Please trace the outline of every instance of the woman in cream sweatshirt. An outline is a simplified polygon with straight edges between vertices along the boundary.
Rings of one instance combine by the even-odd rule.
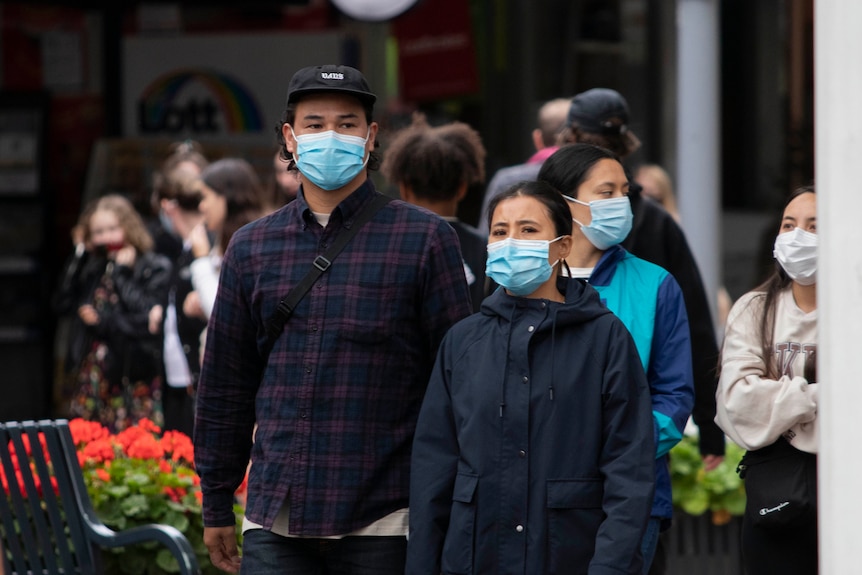
[[[747,485],[753,478],[752,471],[770,477],[787,476],[787,465],[795,472],[801,470],[811,507],[776,500],[775,504],[748,500],[743,525],[743,554],[747,573],[817,574],[816,476],[818,388],[816,374],[817,325],[816,292],[817,243],[816,226],[816,196],[813,187],[803,187],[793,192],[785,206],[774,248],[777,269],[766,282],[740,298],[730,311],[722,350],[721,371],[717,392],[717,423],[734,442],[750,451],[743,463],[748,468]]]

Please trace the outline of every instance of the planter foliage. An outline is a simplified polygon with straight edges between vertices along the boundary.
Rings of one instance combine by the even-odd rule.
[[[148,419],[142,419],[137,424],[113,435],[99,423],[78,419],[69,421],[69,428],[76,446],[85,484],[94,509],[104,524],[117,531],[152,523],[171,525],[184,534],[193,547],[203,573],[209,575],[223,573],[212,565],[203,538],[200,480],[194,469],[193,445],[189,437],[179,432],[167,431],[162,434],[160,429]],[[105,572],[126,575],[162,575],[180,572],[176,560],[166,548],[154,542],[120,548],[103,549],[102,554]],[[21,478],[6,477],[0,466],[0,479],[6,494],[17,486],[25,494]],[[14,465],[33,465],[29,441],[24,441],[26,455],[15,454],[11,445]],[[236,503],[237,529],[239,538],[243,508]],[[245,488],[243,484],[237,494],[242,495]],[[44,486],[36,485],[39,495]]]
[[[697,437],[687,435],[670,451],[670,463],[673,504],[687,514],[698,516],[708,511],[712,513],[712,522],[717,525],[723,525],[730,521],[732,516],[741,516],[745,508],[745,497],[744,484],[736,472],[736,468],[744,453],[743,449],[731,441],[727,441],[725,457],[721,464],[709,472],[705,471],[698,445]]]

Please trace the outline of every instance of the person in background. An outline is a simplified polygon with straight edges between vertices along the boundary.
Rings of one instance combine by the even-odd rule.
[[[484,194],[478,227],[480,234],[484,237],[488,235],[487,223],[488,207],[493,198],[518,182],[534,180],[544,160],[552,154],[557,149],[561,132],[565,125],[570,103],[570,98],[555,98],[544,103],[538,110],[536,128],[531,132],[532,141],[536,151],[525,163],[502,168],[495,173],[491,179]]]
[[[251,164],[242,158],[223,158],[210,164],[201,172],[197,188],[200,198],[199,208],[203,221],[192,229],[189,239],[191,252],[194,258],[190,265],[192,284],[195,290],[189,293],[183,304],[185,314],[209,320],[215,301],[222,258],[233,235],[239,228],[263,215],[266,208],[260,179]],[[214,243],[210,241],[210,233],[215,239]]]
[[[484,183],[484,162],[486,153],[479,134],[467,124],[456,122],[434,127],[429,126],[424,116],[416,115],[411,125],[395,134],[390,142],[381,167],[381,172],[390,183],[397,186],[402,199],[427,209],[445,219],[457,232],[464,261],[464,267],[474,311],[478,311],[486,290],[485,273],[486,240],[476,229],[457,218],[457,209],[471,185]]]
[[[422,406],[413,447],[407,574],[474,573],[640,573],[641,566],[640,542],[649,513],[654,481],[654,440],[648,387],[635,345],[623,324],[600,301],[597,292],[581,280],[565,278],[565,262],[572,245],[572,219],[564,198],[546,182],[523,182],[497,196],[490,205],[487,273],[502,287],[487,297],[480,312],[456,324],[444,337]]]
[[[702,279],[698,267],[682,229],[669,213],[653,202],[643,200],[635,183],[629,195],[633,215],[632,230],[620,245],[633,255],[664,268],[675,278],[683,293],[689,322],[695,389],[695,404],[691,417],[699,430],[699,446],[706,471],[713,469],[723,460],[725,436],[715,423],[715,392],[717,380],[716,368],[718,353],[715,329]],[[604,88],[593,88],[577,95],[571,100],[566,125],[560,138],[563,143],[589,143],[608,149],[624,160],[640,148],[640,141],[630,128],[629,109],[626,100],[615,90]]]
[[[194,447],[203,496],[204,541],[218,569],[255,575],[312,573],[393,575],[403,573],[406,549],[411,446],[416,421],[438,346],[448,328],[472,312],[456,232],[439,217],[395,198],[383,204],[367,172],[380,166],[375,149],[379,125],[371,119],[376,98],[360,71],[347,66],[327,65],[298,69],[288,84],[286,107],[276,132],[285,158],[300,172],[301,184],[296,201],[236,231],[223,257],[218,294],[208,328],[203,368],[198,393]],[[270,335],[266,328],[279,303],[313,267],[335,239],[351,230],[356,233],[295,307],[284,328]],[[233,502],[235,488],[243,481],[249,461],[248,495],[243,522],[243,556],[239,558]],[[364,226],[348,230],[368,206],[380,207]]]
[[[681,218],[677,206],[671,178],[667,171],[657,164],[641,164],[635,172],[635,182],[641,186],[640,196],[655,202],[662,206],[674,219],[677,223],[681,223]],[[727,316],[732,305],[732,299],[724,286],[719,286],[717,293],[717,318],[716,333],[718,337],[722,336]]]
[[[163,391],[164,425],[165,430],[178,430],[191,437],[193,432],[194,408],[194,395],[200,370],[200,335],[207,325],[204,318],[186,315],[182,303],[193,290],[190,266],[194,258],[191,249],[191,232],[203,219],[198,207],[201,197],[198,187],[198,172],[193,169],[184,169],[180,167],[169,171],[156,189],[160,217],[165,228],[181,241],[181,250],[173,256],[172,271],[167,296],[159,310],[163,312],[160,321],[163,340],[163,378],[165,385]]]
[[[159,327],[154,311],[166,297],[171,269],[170,261],[152,251],[153,242],[142,219],[128,199],[116,194],[110,194],[95,200],[84,209],[75,232],[76,250],[68,264],[53,302],[55,311],[60,314],[76,313],[76,320],[72,327],[69,357],[76,385],[68,416],[98,421],[114,432],[123,430],[143,418],[151,419],[156,425],[162,426],[161,393],[161,361]]]
[[[818,383],[814,369],[817,346],[817,246],[816,197],[813,185],[794,190],[785,205],[774,246],[775,272],[763,284],[739,298],[729,313],[722,351],[717,396],[717,423],[734,442],[749,451],[742,462],[752,466],[755,462],[761,473],[781,459],[791,458],[797,469],[807,477],[808,499],[816,504],[817,494],[816,474],[818,443],[817,429]],[[764,514],[748,507],[748,501],[742,531],[743,560],[747,573],[780,573],[784,575],[810,575],[818,572],[818,538],[816,505],[796,518],[792,527],[770,527],[753,524],[752,516]]]
[[[171,219],[164,211],[162,200],[166,196],[165,186],[175,186],[175,182],[193,176],[197,176],[209,163],[200,144],[192,140],[184,140],[170,144],[169,153],[152,177],[152,191],[150,197],[150,206],[154,217],[147,218],[147,228],[154,239],[154,252],[167,256],[170,261],[175,261],[183,251],[183,240],[174,228]]]
[[[283,158],[279,149],[275,153],[273,159],[273,173],[269,181],[268,186],[269,196],[268,203],[275,209],[279,208],[295,199],[300,185],[300,180],[296,170],[288,170],[288,162]]]
[[[689,330],[684,300],[676,280],[664,269],[632,255],[619,245],[630,231],[632,216],[629,198],[629,181],[619,158],[609,150],[589,144],[572,144],[561,148],[545,161],[537,177],[560,191],[569,203],[571,218],[576,225],[572,235],[572,249],[567,259],[571,276],[587,280],[610,310],[622,320],[634,339],[650,390],[656,445],[653,464],[656,484],[651,516],[643,540],[644,574],[650,569],[662,523],[669,522],[673,514],[668,452],[681,439],[694,402],[694,391]]]
[[[663,207],[679,224],[680,216],[677,208],[676,201],[670,176],[665,169],[657,164],[642,164],[637,169],[635,173],[635,180],[641,187],[640,195],[657,203]]]

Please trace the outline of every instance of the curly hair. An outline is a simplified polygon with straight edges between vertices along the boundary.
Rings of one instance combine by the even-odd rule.
[[[108,194],[95,200],[82,211],[81,221],[86,223],[83,229],[85,242],[89,243],[91,238],[89,224],[91,217],[97,212],[103,211],[113,213],[117,218],[119,224],[123,231],[125,241],[134,247],[138,253],[145,253],[153,250],[153,241],[142,218],[130,200],[118,194]]]
[[[461,184],[471,185],[484,182],[486,152],[478,132],[465,123],[455,122],[435,127],[430,127],[423,115],[416,114],[411,125],[397,132],[389,144],[384,157],[381,172],[391,184],[407,186],[418,197],[433,201],[449,200],[455,197]]]

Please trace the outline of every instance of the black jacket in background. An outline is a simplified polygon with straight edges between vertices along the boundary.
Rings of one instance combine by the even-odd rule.
[[[469,287],[473,311],[478,312],[485,295],[486,276],[485,272],[487,248],[487,238],[482,236],[476,228],[457,220],[447,220],[455,230],[458,236],[463,259],[476,279]]]
[[[701,454],[724,455],[724,434],[714,421],[716,410],[715,395],[717,380],[718,347],[707,297],[696,262],[681,228],[669,213],[655,203],[641,198],[638,187],[632,186],[630,197],[634,218],[632,230],[621,245],[634,255],[664,268],[673,275],[682,290],[689,321],[691,336],[693,369],[695,385],[695,402],[692,417],[699,429]]]
[[[150,309],[165,300],[171,268],[170,262],[163,256],[151,252],[137,255],[134,265],[129,267],[111,262],[105,257],[86,251],[80,256],[73,254],[67,263],[64,274],[52,301],[54,312],[73,317],[66,366],[68,370],[77,370],[95,337],[108,343],[110,359],[107,363],[110,368],[106,376],[111,381],[117,378],[144,379],[158,375],[158,363],[161,357],[161,336],[150,334],[148,326]],[[104,273],[110,273],[117,298],[100,311],[100,322],[93,326],[85,325],[76,312],[80,306],[93,303],[94,292]]]

